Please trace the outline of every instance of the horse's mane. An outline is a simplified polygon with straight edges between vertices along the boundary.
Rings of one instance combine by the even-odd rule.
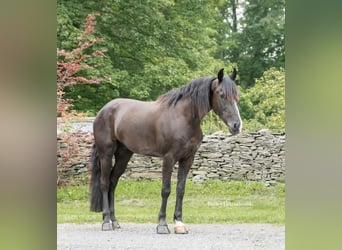
[[[211,93],[211,84],[213,80],[218,79],[215,77],[204,77],[196,79],[185,85],[177,89],[173,89],[162,95],[157,99],[158,102],[165,104],[169,107],[174,106],[178,103],[179,100],[186,98],[191,98],[192,110],[192,116],[196,118],[200,117],[211,109],[210,97]],[[238,96],[236,87],[232,80],[228,77],[224,77],[222,83],[220,84],[224,84],[224,93],[229,100],[237,100]]]
[[[178,89],[171,90],[159,97],[157,101],[166,104],[170,107],[171,106],[175,106],[179,100],[190,97],[192,106],[192,117],[198,117],[203,114],[209,111],[211,107],[210,102],[210,96],[211,88],[210,90],[211,83],[216,77],[205,77],[203,78],[199,78],[192,81],[186,85],[183,86]]]

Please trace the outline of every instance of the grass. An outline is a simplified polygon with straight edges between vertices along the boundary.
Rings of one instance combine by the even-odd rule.
[[[183,220],[187,223],[261,223],[284,224],[285,220],[285,184],[280,184],[270,187],[265,187],[263,183],[257,182],[233,182],[207,181],[200,185],[187,181],[186,190],[183,205]],[[116,216],[120,222],[157,222],[157,218],[160,206],[161,200],[160,194],[161,190],[161,181],[146,181],[120,180],[116,192]],[[71,186],[57,189],[57,223],[72,222],[76,223],[93,222],[102,222],[102,213],[89,212],[89,186]],[[172,182],[172,191],[168,201],[167,214],[167,220],[172,223],[176,196],[175,191],[176,183]]]

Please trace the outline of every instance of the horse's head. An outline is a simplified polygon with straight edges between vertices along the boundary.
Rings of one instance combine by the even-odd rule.
[[[238,94],[235,82],[236,75],[237,73],[235,68],[230,76],[224,76],[223,69],[218,72],[218,77],[213,81],[211,86],[212,94],[212,98],[211,102],[212,104],[212,108],[214,111],[225,123],[228,126],[230,133],[234,135],[240,133],[242,128],[242,122],[240,116],[239,110],[237,105],[238,99]]]

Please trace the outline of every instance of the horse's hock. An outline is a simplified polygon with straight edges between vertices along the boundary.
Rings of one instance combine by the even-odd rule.
[[[246,132],[235,136],[231,136],[222,132],[217,132],[211,135],[204,136],[202,144],[196,154],[194,163],[187,177],[195,182],[200,183],[208,179],[217,179],[225,181],[234,180],[241,180],[260,181],[264,182],[268,185],[285,181],[285,133],[271,133],[265,129],[257,132]],[[58,184],[68,183],[72,181],[84,180],[88,171],[88,166],[93,140],[92,133],[85,131],[79,131],[66,135],[68,139],[63,138],[63,134],[57,135],[57,162]],[[123,178],[144,179],[161,179],[161,159],[143,156],[134,154],[129,163]],[[173,171],[175,178],[177,171]]]

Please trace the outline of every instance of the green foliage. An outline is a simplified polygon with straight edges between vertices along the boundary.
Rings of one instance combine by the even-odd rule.
[[[241,91],[240,104],[239,102],[241,116],[244,122],[244,128],[247,130],[257,130],[261,128],[267,128],[273,131],[284,131],[285,127],[285,73],[283,68],[279,70],[272,68],[263,73],[262,77],[256,80],[256,84],[252,87],[244,91]]]
[[[212,111],[210,111],[204,118],[202,121],[201,126],[203,133],[207,135],[215,132],[218,131],[228,132],[227,124],[226,126],[223,121]]]
[[[94,68],[81,71],[77,74],[88,79],[95,77],[103,79],[100,85],[75,85],[65,88],[65,98],[73,99],[73,109],[95,115],[102,106],[112,99],[119,97],[146,100],[154,100],[160,95],[171,89],[179,87],[198,77],[216,75],[218,69],[224,67],[228,73],[233,65],[238,68],[238,75],[242,88],[241,114],[246,121],[244,126],[252,130],[267,126],[274,130],[282,130],[284,115],[275,115],[278,111],[272,105],[277,106],[277,96],[268,95],[266,101],[263,95],[244,94],[244,89],[253,88],[255,79],[259,79],[267,69],[284,67],[284,22],[285,0],[271,1],[265,0],[249,1],[225,0],[215,1],[195,1],[191,0],[177,1],[169,0],[141,1],[125,0],[111,1],[105,0],[93,1],[57,0],[57,45],[60,50],[70,51],[77,47],[78,39],[83,30],[85,17],[90,13],[100,13],[96,20],[94,37],[100,37],[104,40],[95,44],[86,52],[105,51],[104,57],[88,57],[85,62]],[[204,131],[208,133],[227,129],[214,114],[210,114],[203,122]],[[250,96],[254,100],[247,100]],[[258,103],[263,102],[264,107]],[[261,98],[258,102],[255,98]]]
[[[249,87],[254,85],[254,79],[261,77],[264,71],[272,67],[285,67],[285,42],[284,38],[285,24],[285,0],[278,0],[274,1],[264,0],[254,0],[242,1],[232,0],[230,1],[221,1],[220,12],[221,21],[218,26],[219,32],[216,38],[218,42],[216,57],[224,59],[226,63],[237,62],[242,86]],[[243,16],[239,17],[237,13],[243,11]],[[236,14],[236,20],[233,18]]]
[[[82,30],[80,28],[81,24],[88,13],[84,12],[82,13],[82,9],[80,5],[64,5],[63,1],[58,1],[57,4],[58,13],[57,20],[57,47],[62,49],[72,50],[77,43],[77,38],[82,34]],[[81,12],[82,14],[82,18],[80,18]]]
[[[233,182],[207,181],[199,186],[188,180],[183,204],[184,216],[184,220],[188,223],[266,223],[283,224],[285,217],[285,195],[284,184],[277,184],[276,186],[266,187],[262,182]],[[119,220],[123,222],[156,222],[161,200],[160,194],[161,186],[161,181],[145,181],[121,180],[117,186],[116,195],[116,214]],[[89,212],[89,195],[87,186],[75,186],[71,187],[64,187],[57,190],[57,223],[72,222],[82,223],[87,222],[100,222],[102,219],[102,213]],[[167,218],[170,223],[173,219],[174,206],[176,197],[175,188],[176,184],[173,180],[167,210]]]

